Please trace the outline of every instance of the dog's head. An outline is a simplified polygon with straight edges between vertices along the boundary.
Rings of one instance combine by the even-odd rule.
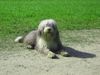
[[[47,19],[42,21],[41,21],[38,27],[39,35],[43,37],[50,38],[57,37],[55,36],[59,35],[58,30],[56,24],[56,22],[52,19]]]

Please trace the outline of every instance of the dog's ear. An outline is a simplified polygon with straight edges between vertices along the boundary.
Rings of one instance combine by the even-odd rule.
[[[59,32],[57,28],[56,32],[56,36],[59,37]]]
[[[42,35],[42,31],[40,30],[38,30],[38,36],[41,36]]]
[[[44,28],[44,26],[39,25],[38,30],[38,35],[41,36],[43,32]]]
[[[57,38],[59,36],[59,32],[57,26],[55,25],[53,25],[54,30],[55,30]]]

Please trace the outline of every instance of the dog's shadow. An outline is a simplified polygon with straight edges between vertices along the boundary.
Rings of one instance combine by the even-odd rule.
[[[76,50],[70,47],[64,47],[64,50],[68,52],[72,58],[73,57],[84,58],[91,58],[96,57],[96,55],[91,53],[84,52]]]

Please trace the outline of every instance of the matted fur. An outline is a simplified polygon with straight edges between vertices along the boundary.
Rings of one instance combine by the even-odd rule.
[[[51,58],[56,57],[56,53],[59,53],[63,55],[63,56],[67,55],[67,52],[64,51],[63,48],[62,44],[60,40],[59,33],[57,26],[57,23],[52,19],[47,19],[42,21],[41,21],[39,25],[37,30],[34,30],[29,33],[23,37],[21,36],[16,38],[15,41],[16,42],[21,42],[25,43],[29,45],[33,48],[34,48],[40,52],[47,55],[47,56]]]

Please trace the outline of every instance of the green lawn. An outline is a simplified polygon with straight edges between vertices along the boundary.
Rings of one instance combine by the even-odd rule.
[[[99,29],[100,27],[100,0],[0,0],[0,37],[5,37],[5,34],[8,38],[10,35],[14,35],[13,36],[22,34],[31,30],[37,28],[37,27],[39,23],[42,19],[52,18],[56,20],[58,24],[59,30],[81,29]]]

